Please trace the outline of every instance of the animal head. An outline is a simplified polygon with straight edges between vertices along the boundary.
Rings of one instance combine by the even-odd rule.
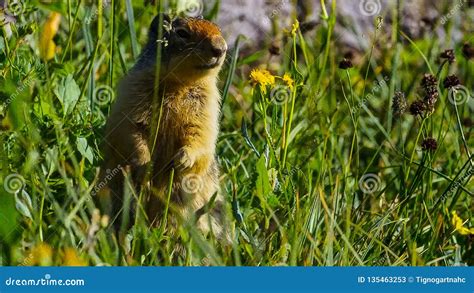
[[[172,79],[178,79],[185,82],[187,80],[197,80],[203,77],[217,75],[224,61],[227,50],[227,45],[218,26],[212,22],[199,18],[188,17],[171,19],[169,16],[161,14],[155,17],[149,29],[149,39],[147,47],[142,55],[155,62],[157,46],[161,43],[162,53],[161,63],[162,69],[162,76]],[[160,22],[162,25],[162,38],[159,37],[160,27]]]

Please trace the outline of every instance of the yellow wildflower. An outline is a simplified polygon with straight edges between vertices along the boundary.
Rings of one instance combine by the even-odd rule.
[[[457,215],[456,211],[453,211],[452,214],[452,223],[455,228],[455,230],[461,234],[462,235],[474,235],[474,228],[468,228],[464,227],[463,222],[463,220]]]
[[[293,24],[291,33],[294,37],[295,36],[299,28],[299,23],[296,19],[296,22]]]
[[[51,266],[53,263],[53,249],[49,245],[45,243],[42,243],[37,246],[33,248],[30,257],[27,258],[25,265]]]
[[[87,264],[84,260],[80,258],[75,250],[71,248],[68,248],[64,250],[63,266],[87,266]]]
[[[271,86],[275,84],[275,76],[272,75],[269,71],[261,69],[255,69],[251,71],[250,77],[255,83],[259,85],[261,90],[263,94],[266,94],[267,88],[267,86]]]
[[[61,15],[59,13],[53,12],[48,18],[44,25],[42,34],[40,38],[39,45],[40,52],[41,58],[47,61],[53,59],[55,55],[56,49],[56,45],[53,40],[53,39],[57,33],[61,19]]]
[[[291,90],[293,90],[294,86],[294,81],[291,77],[289,73],[285,73],[283,77],[282,78],[282,79]]]

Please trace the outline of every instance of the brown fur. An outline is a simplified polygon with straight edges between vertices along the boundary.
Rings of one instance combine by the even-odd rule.
[[[195,48],[186,54],[173,52],[161,63],[157,97],[158,105],[153,105],[156,66],[132,70],[122,81],[119,86],[117,99],[107,122],[104,147],[105,157],[101,178],[104,182],[105,170],[111,170],[120,165],[122,172],[108,181],[107,186],[100,191],[102,201],[108,205],[109,214],[117,215],[122,205],[123,196],[124,174],[129,169],[136,190],[144,193],[146,197],[144,205],[149,221],[155,225],[162,220],[170,180],[171,168],[175,170],[171,196],[171,211],[174,222],[193,219],[196,212],[204,207],[216,193],[215,208],[210,217],[205,215],[198,219],[197,227],[206,232],[211,228],[218,234],[222,234],[223,199],[219,193],[218,176],[215,147],[218,134],[218,121],[220,105],[220,95],[217,85],[217,76],[223,62],[224,56],[214,58],[210,50],[218,46],[225,51],[226,45],[216,25],[204,20],[189,18],[180,20],[180,26],[184,26],[190,33],[189,43],[195,44]],[[153,109],[159,112],[162,106],[162,112],[156,136],[152,138],[153,129],[160,115],[153,113]],[[202,64],[206,65],[217,58],[218,62],[215,68],[202,69],[198,67]],[[186,186],[193,183],[198,183],[196,188]]]

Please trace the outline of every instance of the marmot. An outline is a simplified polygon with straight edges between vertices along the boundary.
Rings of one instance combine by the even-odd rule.
[[[107,213],[113,218],[121,212],[125,184],[124,173],[129,174],[136,191],[145,195],[144,205],[149,221],[154,224],[160,223],[167,200],[172,171],[174,170],[171,192],[169,212],[175,221],[195,219],[199,229],[206,232],[212,228],[215,235],[219,236],[223,233],[222,224],[225,206],[219,191],[218,179],[219,173],[216,158],[216,141],[218,135],[221,97],[217,85],[218,74],[223,64],[227,49],[227,45],[218,26],[211,22],[200,18],[185,17],[172,19],[164,14],[155,17],[149,29],[148,42],[135,65],[119,84],[117,100],[113,106],[106,127],[101,182],[107,181],[106,186],[100,191],[101,201],[107,203]],[[122,170],[107,180],[103,180],[105,173],[118,168]],[[213,208],[203,216],[211,199]],[[158,46],[161,46],[161,58],[157,62]],[[162,31],[163,39],[158,39],[159,31]],[[162,64],[159,68],[155,64]]]

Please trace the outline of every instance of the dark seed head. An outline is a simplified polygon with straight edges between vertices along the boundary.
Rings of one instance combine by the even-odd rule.
[[[354,51],[350,50],[346,52],[345,51],[344,57],[345,59],[352,60],[354,59],[355,55]]]
[[[316,21],[309,21],[301,23],[300,27],[302,34],[304,34],[308,32],[312,31],[317,27],[319,23]]]
[[[348,69],[353,67],[352,61],[346,58],[344,58],[339,64],[339,68],[342,69]]]
[[[424,101],[427,102],[433,101],[436,102],[439,96],[439,95],[438,91],[433,91],[435,92],[427,92],[427,93],[424,98]]]
[[[421,84],[425,91],[427,95],[431,95],[429,96],[436,94],[438,90],[438,81],[436,77],[431,74],[424,74]]]
[[[438,94],[438,88],[434,86],[430,87],[425,88],[425,91],[426,95],[434,95]]]
[[[415,116],[422,115],[426,108],[424,101],[418,100],[414,102],[410,105],[410,106],[409,110],[411,114]]]
[[[421,20],[422,23],[428,27],[431,28],[435,27],[436,21],[436,19],[427,17],[423,17]]]
[[[404,93],[400,91],[396,91],[393,100],[393,116],[396,118],[398,118],[402,116],[406,111],[407,107],[407,102]]]
[[[470,118],[464,118],[462,122],[463,125],[467,127],[469,127],[469,128],[474,126],[474,120]]]
[[[426,107],[429,112],[433,112],[435,108],[435,105],[438,99],[439,95],[440,94],[436,91],[437,92],[428,93],[425,95],[424,100]]]
[[[431,151],[431,152],[435,151],[438,147],[437,141],[433,138],[429,137],[431,138],[428,138],[424,139],[421,145],[423,150],[426,151]]]
[[[424,74],[423,79],[422,78],[421,84],[425,89],[431,87],[436,87],[438,82],[436,78],[436,77],[431,74]]]
[[[450,49],[449,49],[447,50],[446,50],[440,54],[440,58],[445,59],[450,63],[454,63],[455,61],[455,57],[454,50]]]
[[[269,50],[270,54],[276,56],[280,55],[280,47],[275,43],[274,43],[270,46]]]
[[[463,46],[462,53],[463,51],[463,55],[467,60],[472,59],[474,58],[474,46],[472,46],[468,43],[466,42]]]
[[[445,78],[444,83],[443,82],[444,87],[448,89],[456,87],[460,85],[461,85],[461,83],[459,79],[456,75],[451,75]]]

